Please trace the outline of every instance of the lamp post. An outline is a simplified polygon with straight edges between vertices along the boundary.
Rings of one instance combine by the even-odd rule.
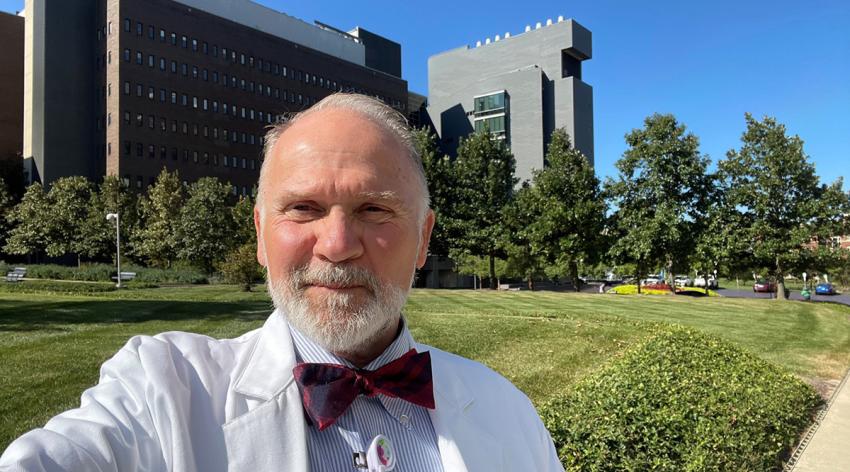
[[[114,220],[116,225],[116,253],[117,275],[117,280],[116,287],[121,289],[121,282],[120,259],[120,226],[119,221],[120,221],[118,213],[108,213],[106,216],[107,221],[111,221]]]

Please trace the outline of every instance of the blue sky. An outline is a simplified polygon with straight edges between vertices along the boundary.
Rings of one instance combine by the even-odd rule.
[[[427,94],[427,59],[431,55],[506,32],[520,33],[526,25],[562,15],[576,20],[593,32],[593,58],[584,64],[583,79],[594,87],[596,172],[602,177],[615,174],[614,164],[625,149],[623,134],[642,125],[643,118],[655,112],[672,113],[701,139],[701,150],[716,162],[731,148],[738,148],[744,127],[744,112],[775,117],[805,141],[805,148],[824,183],[845,176],[844,189],[850,189],[850,128],[850,4],[847,0],[777,1],[656,1],[634,2],[608,0],[588,1],[511,1],[491,0],[486,2],[369,0],[365,1],[312,0],[308,1],[258,0],[263,4],[308,21],[318,20],[345,30],[359,25],[402,44],[403,75],[412,91]],[[0,0],[0,9],[13,12],[23,6],[22,0]]]

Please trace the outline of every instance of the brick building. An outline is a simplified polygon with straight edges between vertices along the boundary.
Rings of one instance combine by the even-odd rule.
[[[264,129],[284,114],[305,109],[335,91],[353,91],[376,96],[406,114],[408,84],[400,78],[400,46],[360,28],[347,33],[320,23],[311,24],[247,0],[35,0],[26,1],[28,63],[25,119],[32,130],[25,139],[24,156],[31,177],[47,183],[65,175],[84,175],[95,180],[106,174],[119,176],[140,192],[152,182],[163,167],[180,172],[181,179],[190,182],[204,176],[214,176],[231,183],[236,193],[248,194],[258,179]],[[397,54],[398,58],[381,58],[381,54]]]
[[[0,160],[7,160],[18,159],[23,147],[22,137],[23,133],[24,35],[24,18],[11,14],[0,12],[0,42],[3,46],[3,54],[0,54]]]

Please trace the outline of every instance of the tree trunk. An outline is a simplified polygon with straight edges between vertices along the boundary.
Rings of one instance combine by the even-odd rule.
[[[495,290],[499,287],[496,286],[495,262],[495,257],[493,254],[489,254],[489,271],[490,285],[490,289]]]
[[[783,271],[780,264],[778,255],[775,260],[776,262],[776,285],[777,289],[776,298],[779,300],[787,300],[785,289],[784,279],[783,275]]]
[[[637,293],[640,294],[642,293],[641,288],[642,268],[641,264],[637,264],[636,267],[636,274]]]
[[[535,290],[533,277],[529,274],[527,277],[527,285],[530,291],[534,291]]]
[[[578,267],[576,261],[571,259],[569,263],[569,274],[573,285],[573,289],[575,292],[579,292],[581,287],[581,283],[578,272]]]

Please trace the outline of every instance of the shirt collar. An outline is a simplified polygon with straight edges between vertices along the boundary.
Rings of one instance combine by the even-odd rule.
[[[290,324],[290,329],[297,358],[299,362],[321,363],[329,363],[342,365],[352,368],[356,368],[353,364],[341,357],[329,351],[312,340]],[[363,368],[365,370],[375,370],[399,358],[415,346],[414,341],[403,316],[401,316],[401,329],[395,339],[382,353]]]

